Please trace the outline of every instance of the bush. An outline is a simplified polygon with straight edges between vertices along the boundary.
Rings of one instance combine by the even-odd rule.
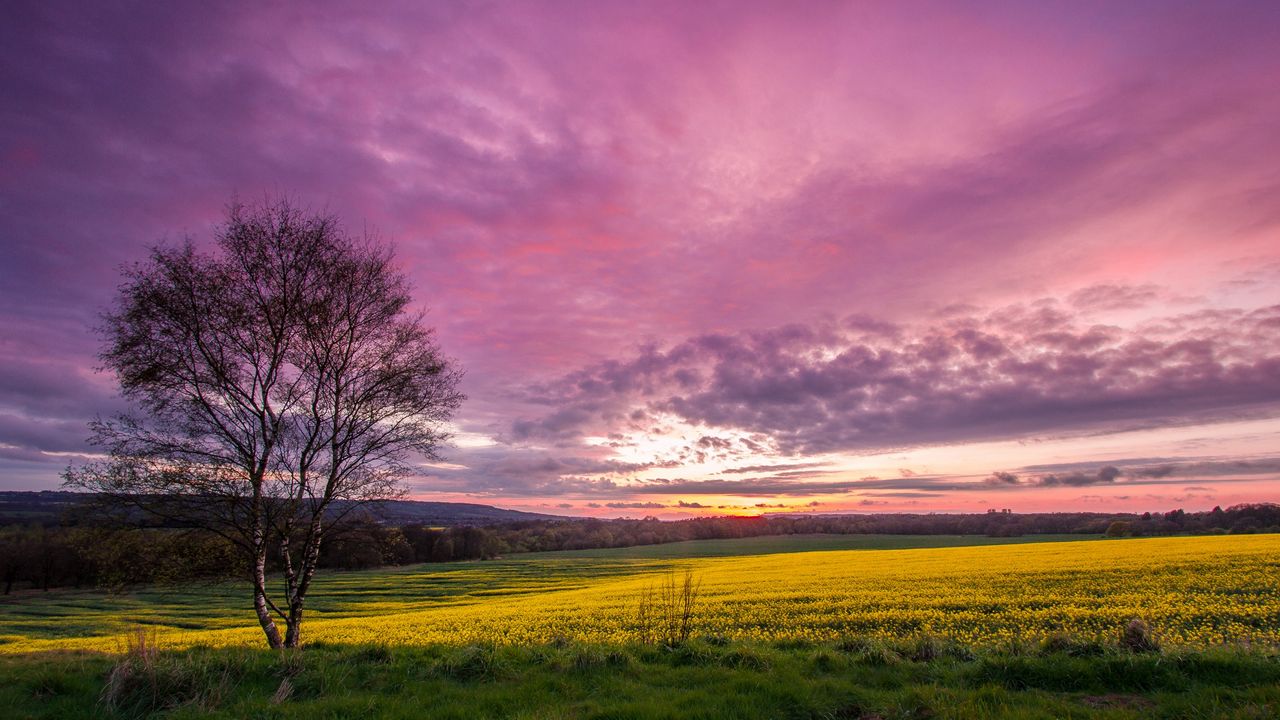
[[[1131,531],[1129,522],[1116,520],[1109,524],[1104,536],[1111,538],[1117,538],[1129,535]]]

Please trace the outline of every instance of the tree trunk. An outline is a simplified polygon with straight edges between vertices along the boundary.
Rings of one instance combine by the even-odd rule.
[[[266,595],[265,546],[260,551],[256,552],[253,581],[254,585],[254,607],[261,625],[270,647],[275,650],[284,646],[278,629],[273,619]]]
[[[321,540],[323,535],[322,522],[323,506],[313,520],[309,529],[308,540],[304,548],[298,575],[294,589],[289,601],[285,646],[290,648],[299,647],[301,642],[301,627],[305,597],[318,563]]]
[[[298,648],[301,644],[301,639],[300,635],[301,631],[302,612],[301,603],[290,607],[289,615],[286,621],[286,632],[284,640],[284,647],[289,648]]]

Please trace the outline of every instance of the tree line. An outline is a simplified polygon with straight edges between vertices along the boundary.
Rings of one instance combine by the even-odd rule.
[[[1002,512],[975,514],[811,515],[801,516],[711,517],[674,521],[652,519],[564,519],[523,521],[485,526],[431,527],[416,524],[394,525],[381,523],[371,514],[343,521],[320,552],[318,567],[351,570],[422,563],[485,560],[518,553],[626,547],[687,541],[776,535],[829,534],[982,535],[1001,537],[1040,534],[1121,535],[1134,536],[1228,533],[1280,532],[1280,504],[1243,504],[1209,511],[1130,514],[1072,513],[1019,514]],[[60,524],[13,524],[0,527],[0,581],[5,595],[17,590],[45,590],[61,587],[101,587],[116,589],[140,584],[210,582],[249,575],[241,554],[223,538],[199,528],[96,526],[70,515]],[[282,572],[282,560],[268,560],[269,572]],[[268,559],[284,557],[279,544],[268,553]]]

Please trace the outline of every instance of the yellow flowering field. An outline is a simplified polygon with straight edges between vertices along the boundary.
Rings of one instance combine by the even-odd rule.
[[[927,634],[977,645],[989,645],[1065,632],[1082,639],[1112,640],[1128,618],[1143,617],[1165,645],[1200,647],[1223,643],[1280,644],[1280,534],[1137,539],[917,549],[804,552],[635,564],[631,569],[571,583],[530,583],[529,593],[486,594],[483,589],[431,606],[399,600],[363,603],[358,614],[341,617],[312,616],[303,629],[307,641],[404,644],[541,643],[560,638],[605,644],[635,641],[638,599],[669,572],[691,570],[701,586],[694,617],[694,634],[746,639],[822,641],[854,636],[901,638]],[[171,646],[261,644],[262,637],[247,610],[238,628],[221,621],[208,630],[170,628],[159,630],[160,641]],[[38,638],[10,635],[0,638],[0,653],[60,648],[115,649],[119,635]],[[475,563],[476,572],[493,572],[487,563]],[[350,574],[347,585],[366,574]]]

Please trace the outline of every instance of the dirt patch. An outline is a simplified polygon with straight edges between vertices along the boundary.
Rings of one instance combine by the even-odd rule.
[[[1155,702],[1143,696],[1118,694],[1107,694],[1105,695],[1091,695],[1080,698],[1081,703],[1091,708],[1099,708],[1149,709],[1155,706]]]

